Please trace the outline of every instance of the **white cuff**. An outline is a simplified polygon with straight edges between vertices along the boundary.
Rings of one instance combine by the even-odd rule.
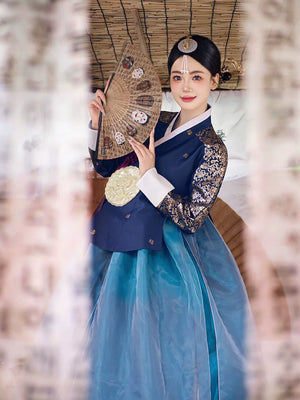
[[[95,151],[96,149],[97,139],[97,135],[98,131],[93,129],[92,128],[92,121],[90,121],[89,124],[88,142],[88,146],[91,150]]]
[[[157,207],[164,198],[170,191],[174,189],[174,186],[166,179],[162,175],[158,174],[156,168],[151,168],[143,175],[137,183],[138,187],[154,206]]]

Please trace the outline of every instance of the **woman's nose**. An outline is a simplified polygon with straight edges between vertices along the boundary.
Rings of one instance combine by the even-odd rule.
[[[189,79],[185,78],[183,81],[184,85],[183,83],[183,90],[185,91],[189,91],[190,89],[190,84]]]

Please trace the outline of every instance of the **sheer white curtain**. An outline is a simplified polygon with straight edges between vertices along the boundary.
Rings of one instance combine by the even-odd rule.
[[[1,200],[0,223],[0,375],[1,399],[87,399],[88,363],[83,354],[84,338],[88,309],[86,254],[88,222],[87,207],[89,194],[82,155],[86,145],[86,107],[88,87],[87,67],[88,57],[86,42],[87,20],[87,2],[83,0],[15,0],[0,2],[0,128],[1,132],[0,159]]]
[[[258,333],[261,338],[263,369],[261,373],[252,375],[251,386],[251,399],[300,399],[300,316],[299,312],[300,296],[300,147],[300,80],[299,75],[300,53],[300,4],[298,0],[283,1],[267,0],[250,0],[244,2],[250,12],[247,27],[249,35],[248,69],[248,95],[247,108],[249,115],[248,145],[251,166],[250,187],[248,191],[248,203],[251,208],[250,225],[268,255],[268,261],[264,262],[259,248],[246,236],[248,270],[253,286],[253,305],[257,320]],[[271,261],[282,282],[289,308],[289,315],[285,312],[284,299],[280,294],[268,264]],[[253,361],[254,372],[257,372],[258,364]],[[289,329],[289,317],[291,325]]]
[[[0,185],[0,378],[1,400],[24,399],[87,399],[88,375],[88,361],[84,355],[86,321],[88,313],[88,274],[86,266],[88,188],[85,177],[83,154],[86,147],[87,125],[86,107],[88,94],[86,34],[87,28],[87,2],[83,0],[9,0],[0,2],[1,23],[0,28]],[[299,0],[244,0],[250,14],[246,27],[249,34],[247,65],[249,90],[246,104],[249,120],[247,137],[251,174],[247,198],[251,209],[248,221],[280,277],[289,307],[291,328],[289,332],[289,319],[282,307],[282,297],[278,296],[273,278],[253,242],[246,236],[248,275],[252,278],[254,308],[262,352],[258,362],[254,356],[249,378],[251,399],[297,399],[300,395],[300,319],[299,315],[300,293],[300,175],[299,168],[300,84],[298,68],[300,64]]]

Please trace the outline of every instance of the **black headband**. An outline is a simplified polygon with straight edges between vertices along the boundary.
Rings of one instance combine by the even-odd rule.
[[[196,35],[192,35],[190,36],[181,38],[176,42],[171,51],[168,60],[168,69],[170,74],[172,66],[176,60],[184,55],[189,55],[201,64],[210,71],[211,75],[214,76],[218,73],[223,78],[221,71],[221,60],[220,53],[216,45],[208,38],[204,36]]]

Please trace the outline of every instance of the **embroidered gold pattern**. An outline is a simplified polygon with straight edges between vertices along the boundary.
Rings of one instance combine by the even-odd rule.
[[[164,123],[170,123],[173,118],[176,114],[176,112],[161,111],[159,120]]]
[[[204,222],[211,208],[214,203],[220,188],[227,166],[227,151],[225,146],[219,137],[215,133],[211,126],[196,134],[205,146],[204,155],[201,163],[194,173],[192,184],[192,192],[188,198],[184,198],[173,191],[167,194],[157,208],[165,215],[172,219],[174,223],[178,225],[183,230],[192,233],[196,232]]]
[[[188,129],[187,132],[188,135],[191,135],[193,133],[191,129]]]
[[[126,214],[125,217],[127,219],[129,219],[131,215],[132,214]]]
[[[149,241],[148,242],[152,245],[154,245],[154,240],[153,239],[149,239]]]
[[[96,231],[94,228],[90,233],[92,234],[90,235],[95,235]]]
[[[200,142],[201,141],[205,144],[209,145],[213,145],[217,143],[223,144],[222,140],[220,138],[215,132],[212,126],[210,126],[194,134],[199,138]]]
[[[186,152],[183,156],[184,158],[188,158],[189,156],[188,152],[187,154]]]

